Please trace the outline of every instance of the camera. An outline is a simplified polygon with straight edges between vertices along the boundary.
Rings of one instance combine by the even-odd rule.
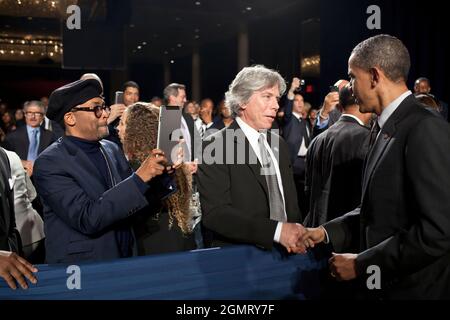
[[[295,89],[294,93],[301,93],[303,91],[303,87],[304,87],[306,83],[304,79],[300,79],[300,86]]]
[[[339,92],[339,87],[335,85],[329,87],[331,93],[332,92]]]

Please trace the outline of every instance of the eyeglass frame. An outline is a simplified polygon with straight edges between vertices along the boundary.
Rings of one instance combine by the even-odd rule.
[[[96,117],[97,118],[101,118],[104,110],[108,115],[109,115],[111,111],[111,108],[104,103],[101,105],[96,105],[92,107],[75,107],[71,109],[71,112],[81,111],[94,112],[94,114]]]
[[[44,115],[44,113],[42,112],[37,112],[27,111],[24,116],[30,118],[40,116],[38,117],[43,117]]]

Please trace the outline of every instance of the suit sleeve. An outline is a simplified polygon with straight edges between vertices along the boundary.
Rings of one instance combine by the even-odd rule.
[[[198,181],[198,187],[201,197],[202,215],[202,221],[205,227],[222,236],[233,240],[237,242],[247,243],[257,245],[267,249],[271,249],[273,245],[274,236],[277,223],[267,218],[255,216],[242,212],[237,208],[233,206],[231,195],[231,185],[229,167],[225,165],[216,164],[208,165],[203,164],[199,166]],[[252,201],[250,198],[242,201]]]
[[[292,118],[293,114],[293,100],[286,98],[286,101],[284,107],[284,121],[287,122]]]
[[[97,199],[91,199],[72,177],[51,159],[42,155],[35,161],[34,172],[34,177],[37,191],[44,201],[44,203],[50,207],[54,213],[74,229],[84,234],[91,235],[101,232],[112,225],[112,224],[128,217],[147,205],[148,203],[131,176],[105,192]]]
[[[450,143],[450,127],[447,123],[436,117],[426,117],[409,134],[404,152],[405,160],[405,178],[412,194],[410,210],[408,218],[412,223],[408,229],[399,230],[386,240],[358,255],[357,262],[358,273],[364,272],[369,265],[377,263],[384,275],[391,276],[412,274],[424,268],[450,252],[450,154],[448,150]]]

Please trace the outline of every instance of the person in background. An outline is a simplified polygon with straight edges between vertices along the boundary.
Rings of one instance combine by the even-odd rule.
[[[171,191],[162,195],[158,199],[154,199],[155,190],[160,190],[161,186],[172,185],[172,178],[166,174],[154,179],[150,184],[150,192],[147,196],[150,205],[137,212],[133,224],[133,228],[137,243],[138,255],[142,255],[191,250],[196,249],[196,244],[192,228],[193,219],[191,207],[192,193],[192,173],[189,166],[182,163],[180,158],[175,160],[173,178],[175,183],[172,189],[164,188],[162,189]],[[123,114],[118,127],[118,133],[123,145],[126,156],[134,166],[139,166],[156,146],[159,122],[159,107],[140,103],[132,104]]]

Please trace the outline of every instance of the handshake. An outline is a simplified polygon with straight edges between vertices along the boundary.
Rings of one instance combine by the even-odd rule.
[[[301,224],[293,223],[283,223],[282,226],[280,238],[280,242],[286,249],[290,253],[300,253],[305,254],[308,248],[313,248],[317,244],[321,242],[325,241],[326,237],[325,229],[323,227],[313,228],[304,228]]]

